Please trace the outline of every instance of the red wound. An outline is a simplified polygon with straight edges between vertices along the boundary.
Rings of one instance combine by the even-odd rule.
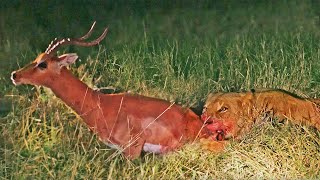
[[[219,119],[214,118],[211,118],[212,122],[211,124],[206,125],[207,129],[213,134],[213,138],[216,138],[214,139],[220,141],[224,140],[227,130],[227,127],[222,123],[224,122],[217,120]]]

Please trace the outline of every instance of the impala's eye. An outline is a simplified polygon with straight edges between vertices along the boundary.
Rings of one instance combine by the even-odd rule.
[[[228,109],[228,107],[223,106],[217,111],[220,113],[226,112]]]
[[[37,68],[38,67],[42,70],[47,68],[47,62],[42,62],[39,64],[38,64]]]

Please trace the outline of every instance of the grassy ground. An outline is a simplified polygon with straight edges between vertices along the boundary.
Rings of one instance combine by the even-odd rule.
[[[307,127],[273,123],[272,119],[257,127],[240,142],[232,142],[223,154],[215,154],[202,150],[197,143],[190,144],[176,152],[163,156],[147,154],[140,159],[130,162],[98,141],[87,129],[77,115],[46,89],[29,86],[14,87],[9,78],[11,72],[31,61],[41,52],[54,37],[81,36],[95,19],[97,23],[97,34],[107,25],[110,30],[105,41],[99,47],[89,48],[67,47],[59,52],[77,52],[82,60],[72,67],[73,72],[92,87],[98,88],[111,86],[119,90],[127,90],[146,95],[176,101],[186,106],[198,106],[201,101],[205,100],[207,93],[215,91],[236,91],[254,88],[281,88],[305,97],[320,97],[320,26],[318,1],[276,1],[253,3],[249,1],[235,2],[227,1],[213,2],[209,1],[191,2],[182,1],[154,3],[142,3],[138,1],[111,3],[96,1],[68,1],[32,2],[25,4],[18,1],[2,1],[0,8],[0,173],[1,179],[94,179],[98,178],[153,179],[258,179],[320,179],[320,132]]]

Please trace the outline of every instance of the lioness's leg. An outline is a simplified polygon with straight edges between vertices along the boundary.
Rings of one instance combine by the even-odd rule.
[[[215,141],[209,138],[204,138],[200,139],[200,144],[203,149],[211,151],[216,153],[223,152],[225,148],[229,142],[227,141]]]

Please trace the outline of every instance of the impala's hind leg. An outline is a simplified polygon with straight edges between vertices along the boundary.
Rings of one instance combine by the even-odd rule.
[[[131,140],[134,142],[129,142],[127,146],[125,148],[124,146],[123,154],[130,159],[134,159],[139,157],[143,148],[145,141],[143,138],[139,138],[136,140]]]

